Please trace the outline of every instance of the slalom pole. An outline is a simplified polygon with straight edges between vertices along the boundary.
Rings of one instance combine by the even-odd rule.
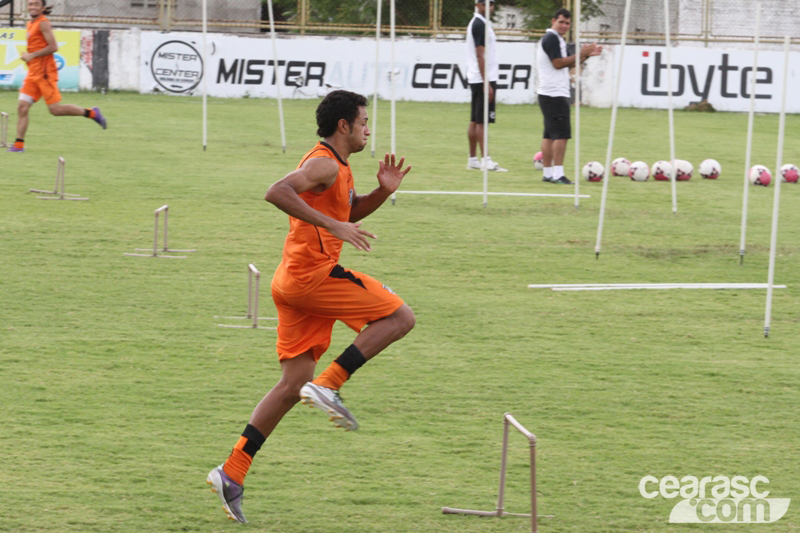
[[[770,330],[776,253],[781,184],[782,180],[779,169],[782,165],[783,150],[785,133],[785,108],[787,89],[787,82],[789,75],[789,59],[790,37],[786,36],[784,42],[784,54],[783,83],[779,124],[778,142],[775,179],[775,185],[771,234],[766,305],[764,328],[764,336],[768,338]]]
[[[630,14],[631,0],[626,0],[624,15],[623,28],[621,39],[619,56],[619,62],[616,76],[614,80],[614,96],[606,160],[606,172],[610,169],[614,137],[618,106],[620,82],[621,75]],[[608,184],[610,180],[607,178],[603,180],[603,185],[600,211],[595,251],[597,260],[600,254],[606,202],[607,198]]]
[[[276,37],[274,24],[273,7],[272,0],[268,0],[268,9],[273,52],[274,64],[274,68],[276,83],[276,89],[279,113],[280,128],[282,143],[282,149],[284,154],[286,151],[286,137],[285,133],[283,109],[280,89],[281,85],[281,79],[279,69],[279,64],[277,52]]]
[[[668,113],[669,121],[669,136],[670,146],[671,168],[670,179],[671,183],[672,205],[672,209],[673,213],[677,213],[677,198],[676,177],[677,171],[676,167],[675,148],[674,122],[672,81],[671,45],[670,32],[669,5],[669,0],[664,0],[666,48],[667,72]]]
[[[380,68],[379,66],[380,52],[381,14],[383,0],[376,0],[377,7],[376,24],[376,50],[374,92],[373,99],[372,123],[370,128],[371,132],[371,154],[373,158],[375,156],[376,140],[378,97],[378,88]]]
[[[749,112],[745,159],[744,182],[741,227],[739,256],[740,254],[740,265],[744,264],[743,263],[745,252],[746,231],[749,196],[749,172],[751,161],[752,142],[755,104],[755,90],[757,73],[758,57],[758,52],[760,33],[761,2],[756,2],[756,9],[754,47],[754,58],[753,69],[751,73],[750,86],[750,107]]]
[[[202,0],[202,58],[203,66],[202,89],[202,138],[203,150],[206,151],[207,147],[207,74],[209,67],[207,57],[207,0]]]
[[[484,64],[483,87],[483,181],[483,207],[488,208],[488,175],[489,147],[489,89],[490,85],[489,78],[489,41],[488,43],[491,6],[491,1],[484,3],[485,7],[484,44]]]
[[[396,155],[396,105],[395,82],[395,59],[396,13],[395,0],[390,0],[390,79],[391,117],[391,154]],[[392,206],[396,201],[396,192],[391,195]]]
[[[575,138],[575,161],[574,178],[575,190],[574,207],[579,210],[580,198],[580,179],[581,175],[580,154],[580,117],[581,95],[581,56],[580,29],[581,7],[581,0],[575,0],[575,48],[576,52],[575,71],[575,84],[576,88],[575,97],[575,126],[576,131]],[[606,175],[605,179],[608,179]]]

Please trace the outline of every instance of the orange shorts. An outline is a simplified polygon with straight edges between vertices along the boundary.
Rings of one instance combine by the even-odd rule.
[[[57,85],[58,81],[48,78],[39,78],[33,79],[26,77],[22,87],[20,93],[31,98],[32,102],[37,102],[40,98],[44,97],[45,101],[48,106],[57,103],[61,102],[61,94]]]
[[[403,300],[382,283],[362,273],[345,269],[338,264],[319,286],[310,292],[301,296],[285,294],[273,281],[272,296],[278,312],[277,351],[280,360],[290,359],[311,350],[314,358],[317,362],[330,345],[333,325],[338,319],[359,333],[365,325],[390,315],[403,305]]]

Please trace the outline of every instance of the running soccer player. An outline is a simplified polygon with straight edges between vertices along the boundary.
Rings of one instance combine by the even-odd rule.
[[[28,66],[28,71],[19,94],[17,130],[17,138],[13,145],[9,148],[7,152],[24,152],[24,138],[29,124],[29,108],[43,96],[51,114],[55,116],[82,116],[90,118],[106,129],[108,123],[97,107],[86,109],[74,105],[60,104],[61,96],[58,86],[58,69],[53,55],[58,49],[50,21],[45,15],[49,14],[52,8],[46,6],[46,0],[28,0],[28,9],[31,19],[27,24],[27,52],[20,57]]]
[[[272,295],[278,311],[277,348],[283,376],[255,408],[242,434],[225,463],[209,472],[207,481],[218,495],[229,518],[244,523],[246,519],[241,508],[244,479],[255,455],[286,413],[299,401],[324,411],[337,426],[349,430],[359,429],[356,419],[342,403],[338,391],[357,369],[392,343],[405,336],[415,325],[414,312],[396,294],[380,282],[362,273],[343,268],[338,262],[343,243],[348,242],[358,250],[371,251],[370,241],[377,237],[361,227],[361,220],[375,211],[395,192],[411,167],[402,168],[405,159],[386,154],[377,172],[378,187],[366,195],[356,195],[348,157],[363,150],[370,132],[367,124],[366,97],[338,89],[328,94],[316,109],[317,134],[324,139],[304,156],[296,169],[268,188],[265,199],[289,215],[289,232],[285,241],[282,259],[272,279]],[[356,339],[314,380],[316,364],[330,345],[332,329],[338,319],[357,332]]]

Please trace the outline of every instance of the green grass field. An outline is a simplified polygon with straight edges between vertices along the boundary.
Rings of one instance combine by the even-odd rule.
[[[496,503],[503,413],[509,412],[538,436],[540,532],[645,532],[731,530],[731,526],[669,525],[669,513],[678,500],[644,499],[637,489],[642,476],[767,476],[771,499],[799,497],[799,330],[800,186],[784,185],[776,280],[790,288],[775,291],[771,337],[762,337],[765,291],[616,291],[561,293],[526,288],[529,283],[766,282],[773,188],[751,188],[747,254],[743,267],[738,256],[747,115],[676,113],[677,155],[696,164],[710,156],[723,164],[720,180],[678,183],[679,213],[672,214],[669,183],[611,178],[602,255],[593,254],[602,184],[581,184],[590,197],[576,211],[570,199],[491,197],[486,210],[477,196],[400,195],[363,223],[379,237],[368,254],[346,245],[341,263],[385,281],[416,311],[417,328],[359,371],[342,393],[363,427],[353,434],[334,429],[323,416],[300,405],[287,416],[256,458],[246,484],[248,526],[229,523],[204,481],[208,471],[226,458],[257,402],[279,377],[274,331],[221,329],[215,315],[243,314],[246,304],[246,265],[252,261],[263,271],[261,310],[266,317],[274,312],[268,288],[287,228],[287,217],[262,200],[268,186],[291,170],[315,141],[314,101],[285,101],[288,149],[282,154],[275,100],[209,100],[209,150],[201,151],[201,103],[195,98],[114,94],[66,94],[64,102],[103,108],[111,126],[104,132],[88,120],[49,117],[43,105],[33,107],[26,154],[0,153],[0,359],[4,503],[0,532],[219,532],[241,530],[276,533],[529,532],[529,520],[442,515],[441,506],[493,510]],[[467,106],[399,102],[397,149],[413,165],[404,189],[480,191],[483,173],[465,170]],[[537,107],[500,105],[490,153],[511,172],[491,175],[491,191],[566,192],[573,189],[543,183],[530,164],[542,130]],[[614,155],[650,162],[669,157],[666,111],[620,110]],[[198,250],[183,261],[123,256],[152,242],[153,209],[170,204],[170,246]],[[513,434],[505,504],[509,512],[528,512],[527,442]],[[610,110],[583,109],[582,160],[605,160]],[[775,168],[778,117],[757,116],[752,161]],[[90,202],[43,201],[26,191],[52,186],[58,155],[67,160],[67,191],[89,196]],[[366,151],[351,158],[359,193],[374,187],[377,160]],[[749,531],[799,531],[798,500],[778,523],[737,527]],[[800,163],[798,116],[788,116],[784,162]],[[377,126],[381,154],[389,148],[389,105],[380,103]],[[352,341],[353,332],[337,325],[325,365]],[[16,93],[0,91],[0,110],[14,113]],[[573,143],[567,154],[567,171],[572,175]]]

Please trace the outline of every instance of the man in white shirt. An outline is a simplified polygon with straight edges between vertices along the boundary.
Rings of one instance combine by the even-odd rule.
[[[486,150],[483,144],[484,134],[484,76],[488,76],[490,84],[488,92],[489,108],[489,123],[495,123],[495,98],[499,73],[499,66],[496,45],[496,38],[490,23],[487,28],[485,0],[477,0],[475,7],[476,11],[467,28],[467,80],[470,86],[471,94],[471,117],[468,129],[469,153],[467,169],[482,169],[484,164],[490,171],[507,171],[486,156]],[[476,151],[479,144],[483,158],[482,162],[478,160]],[[494,9],[494,0],[490,0],[490,16]]]
[[[537,69],[538,73],[538,101],[544,120],[544,130],[541,148],[543,156],[544,174],[543,181],[552,183],[569,184],[573,183],[564,175],[563,164],[567,143],[571,137],[570,116],[570,76],[569,69],[575,65],[576,55],[568,56],[566,43],[563,37],[571,28],[571,12],[566,9],[558,9],[551,20],[551,26],[539,42]],[[599,55],[603,48],[595,43],[582,46],[579,59],[582,63],[590,57]]]

